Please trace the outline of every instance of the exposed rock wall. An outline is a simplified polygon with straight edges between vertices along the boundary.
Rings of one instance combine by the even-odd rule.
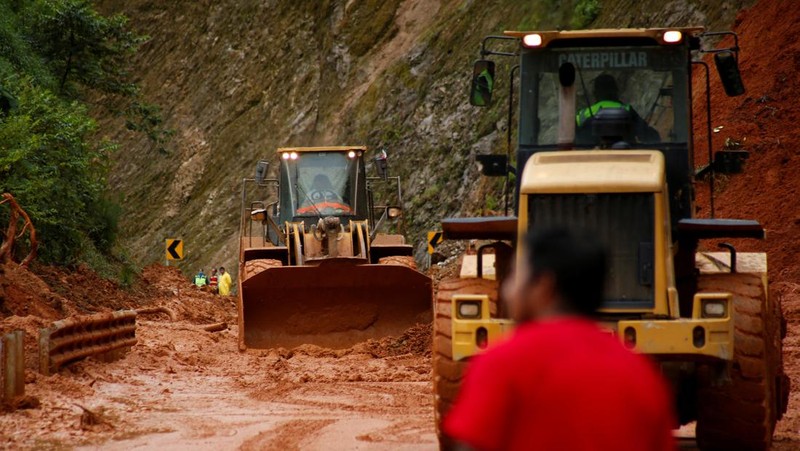
[[[189,272],[212,265],[236,267],[241,178],[252,175],[257,159],[274,157],[275,148],[286,145],[363,144],[388,150],[392,172],[401,176],[405,193],[406,231],[422,257],[425,230],[435,228],[442,217],[480,214],[503,208],[502,181],[479,178],[474,161],[475,153],[505,152],[507,64],[499,66],[497,105],[483,111],[468,106],[466,95],[471,69],[482,36],[507,29],[552,28],[570,23],[572,1],[541,0],[537,2],[452,0],[311,0],[213,1],[101,0],[102,11],[126,13],[137,30],[152,37],[136,58],[137,75],[148,98],[161,105],[168,126],[176,131],[168,154],[160,153],[144,138],[128,131],[114,118],[103,119],[104,133],[122,143],[111,179],[113,190],[124,195],[125,213],[122,235],[133,256],[143,263],[163,258],[164,237],[183,237],[188,259],[180,264]],[[704,25],[729,28],[737,11],[751,0],[712,1],[600,0],[603,10],[592,26],[639,26]]]

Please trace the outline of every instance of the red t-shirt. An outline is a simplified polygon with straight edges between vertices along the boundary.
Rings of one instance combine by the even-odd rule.
[[[565,318],[519,326],[510,338],[475,358],[468,367],[460,393],[444,424],[444,432],[454,439],[480,450],[506,449],[651,451],[674,450],[672,401],[667,386],[654,366],[644,357],[627,350],[618,339],[587,319]]]

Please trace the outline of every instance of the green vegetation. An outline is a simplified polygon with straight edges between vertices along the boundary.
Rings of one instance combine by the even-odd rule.
[[[575,5],[574,12],[571,22],[572,28],[577,29],[584,28],[591,24],[597,17],[599,15],[602,8],[599,0],[577,0]]]
[[[140,99],[138,88],[129,78],[128,65],[136,49],[146,39],[128,30],[126,17],[120,15],[105,17],[96,12],[88,0],[37,0],[29,2],[0,2],[0,106],[5,106],[0,111],[0,192],[11,192],[29,214],[37,230],[40,243],[40,260],[68,265],[82,259],[96,267],[100,265],[97,255],[110,256],[118,252],[114,247],[121,208],[117,202],[107,197],[108,158],[116,145],[98,138],[96,122],[89,116],[88,101],[114,114],[125,114],[130,129],[143,131],[161,146],[169,134],[162,129],[158,109]],[[127,266],[115,257],[117,266]],[[131,268],[123,268],[122,272],[129,273]]]

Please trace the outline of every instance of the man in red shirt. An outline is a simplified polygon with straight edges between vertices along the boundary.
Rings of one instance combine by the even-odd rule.
[[[617,338],[590,319],[603,301],[606,258],[603,248],[588,236],[562,229],[548,229],[526,238],[526,256],[519,263],[515,276],[503,285],[503,293],[517,327],[509,339],[474,358],[467,370],[460,393],[444,424],[444,433],[463,449],[492,450],[509,449],[662,451],[677,448],[671,431],[675,426],[669,390],[656,369],[645,357],[627,350]]]

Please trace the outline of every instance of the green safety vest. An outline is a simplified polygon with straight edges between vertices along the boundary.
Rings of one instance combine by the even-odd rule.
[[[195,278],[195,285],[200,286],[206,285],[206,277],[204,276],[196,275]]]
[[[590,107],[582,109],[576,116],[576,122],[579,127],[600,110],[604,108],[624,108],[627,112],[631,109],[630,105],[624,104],[620,102],[608,100],[601,100]]]

